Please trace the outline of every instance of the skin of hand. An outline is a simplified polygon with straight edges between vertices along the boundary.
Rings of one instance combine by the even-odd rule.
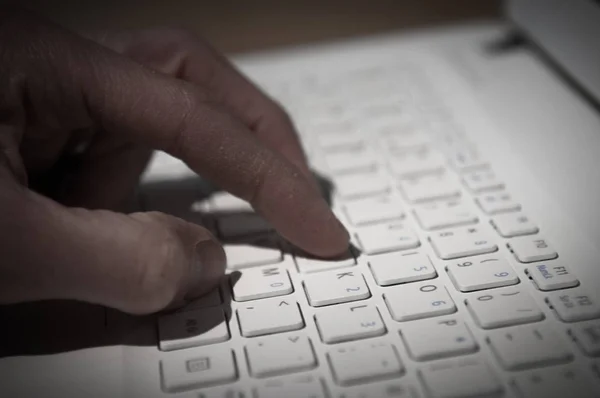
[[[10,9],[0,11],[0,200],[0,304],[49,299],[73,299],[107,306],[134,314],[152,313],[212,290],[224,272],[226,260],[223,249],[209,231],[195,224],[158,212],[125,214],[114,211],[131,195],[153,149],[162,150],[183,160],[190,168],[239,197],[245,199],[289,241],[315,255],[329,258],[347,250],[349,237],[316,188],[289,116],[272,100],[258,90],[224,58],[202,40],[179,30],[156,30],[118,35],[104,35],[95,41],[79,36],[28,13]]]

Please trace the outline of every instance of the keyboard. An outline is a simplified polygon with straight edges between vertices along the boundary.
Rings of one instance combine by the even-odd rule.
[[[392,64],[354,67],[334,74],[310,69],[259,81],[263,88],[288,109],[299,130],[312,167],[331,184],[331,208],[351,232],[353,248],[345,258],[329,261],[309,257],[284,240],[246,202],[220,191],[204,199],[192,193],[182,202],[165,204],[148,193],[144,199],[148,210],[167,210],[205,225],[224,242],[228,261],[227,274],[218,289],[175,312],[159,316],[156,377],[165,396],[205,398],[261,398],[282,397],[315,398],[445,398],[476,397],[587,398],[600,397],[600,304],[594,296],[593,283],[577,277],[570,260],[556,250],[498,169],[481,155],[475,143],[469,141],[461,121],[471,115],[455,114],[447,104],[453,99],[439,93],[428,77],[427,70],[419,65]],[[194,176],[182,163],[160,152],[154,159],[153,169],[168,169],[168,178]]]

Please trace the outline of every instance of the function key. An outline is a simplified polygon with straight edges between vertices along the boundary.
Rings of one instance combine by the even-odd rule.
[[[527,216],[522,213],[508,213],[495,216],[490,221],[492,225],[498,232],[502,236],[506,238],[510,238],[518,236],[531,235],[539,232],[538,228]]]
[[[511,239],[507,245],[518,261],[525,263],[550,260],[558,257],[558,253],[554,251],[545,239],[538,236],[533,237],[520,237]]]
[[[548,262],[543,262],[526,268],[526,272],[535,284],[539,290],[547,291],[563,289],[577,286],[579,283],[578,279],[571,273],[569,267],[558,261],[552,261]]]
[[[554,292],[549,294],[546,299],[549,305],[553,308],[559,319],[565,322],[574,322],[600,318],[600,306],[597,300],[587,292],[580,288]]]

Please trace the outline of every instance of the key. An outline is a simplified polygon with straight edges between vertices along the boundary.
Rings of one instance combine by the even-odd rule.
[[[426,368],[419,371],[419,375],[430,397],[435,398],[476,398],[497,397],[502,393],[503,389],[502,385],[487,363],[473,358],[467,358],[453,361],[449,361],[442,366],[438,364],[433,364]]]
[[[487,163],[482,159],[475,149],[469,146],[463,146],[463,147],[452,150],[447,154],[451,165],[456,171],[461,172],[466,172],[472,170],[486,167]]]
[[[260,237],[246,242],[233,243],[224,245],[227,261],[227,267],[233,270],[263,265],[279,263],[284,259],[279,245],[270,237]]]
[[[475,193],[481,193],[481,192],[497,190],[504,188],[504,184],[498,179],[494,172],[487,168],[467,172],[462,175],[463,182],[467,187],[470,190]]]
[[[394,346],[387,343],[376,342],[366,343],[367,342],[339,348],[329,352],[328,358],[336,381],[339,385],[346,386],[368,382],[382,379],[395,378],[401,375],[404,371],[404,366],[401,361]]]
[[[539,229],[528,217],[521,213],[508,213],[495,216],[490,221],[492,225],[502,237],[510,238],[518,236],[531,235],[538,233]]]
[[[415,389],[413,385],[391,381],[390,382],[377,384],[370,384],[364,387],[359,386],[355,386],[335,396],[337,398],[375,398],[373,397],[382,398],[422,398],[417,389]]]
[[[234,214],[222,216],[217,219],[217,227],[220,234],[224,239],[235,238],[256,234],[262,234],[270,232],[273,228],[264,219],[257,214],[253,213],[240,213],[238,214]]]
[[[389,152],[394,155],[401,155],[408,151],[417,152],[425,152],[429,155],[433,154],[433,151],[427,149],[426,147],[431,144],[430,138],[426,135],[415,130],[399,134],[397,129],[394,129],[395,132],[383,133],[384,137],[382,140],[382,146],[388,149]]]
[[[278,296],[289,294],[293,292],[293,288],[287,272],[283,266],[279,265],[274,265],[248,269],[242,271],[240,279],[235,282],[232,287],[234,299],[237,301],[246,301]]]
[[[456,307],[453,301],[442,284],[429,282],[412,283],[385,289],[384,298],[393,319],[400,322],[449,314],[456,312]]]
[[[255,303],[245,306],[241,306],[237,311],[238,318],[242,335],[247,337],[251,337],[297,330],[304,327],[304,322],[299,308],[297,302],[287,299],[281,299]]]
[[[492,350],[503,367],[508,370],[520,370],[537,367],[553,365],[570,361],[573,357],[563,342],[553,331],[536,326],[529,325],[500,331],[488,336],[487,340]]]
[[[547,303],[553,308],[559,319],[565,322],[577,322],[596,318],[600,318],[600,307],[597,300],[581,288],[564,291],[558,291],[550,293],[546,299]]]
[[[399,183],[399,187],[407,201],[413,203],[421,203],[436,200],[451,199],[460,196],[460,190],[453,180],[445,173],[439,173],[437,174],[425,175],[413,178],[401,180]]]
[[[416,235],[409,229],[405,227],[403,223],[396,222],[386,224],[376,225],[365,227],[358,229],[355,235],[361,249],[365,253],[369,255],[409,249],[413,249],[421,245]]]
[[[184,398],[245,398],[248,396],[244,388],[238,387],[230,387],[225,386],[218,388],[211,388],[209,391],[189,393],[189,395],[181,396],[177,397]]]
[[[539,261],[551,260],[559,256],[549,245],[546,240],[538,236],[534,237],[522,237],[511,239],[507,245],[508,247],[518,260],[523,263],[527,263]]]
[[[570,271],[569,267],[557,261],[551,261],[549,262],[540,263],[529,267],[526,270],[527,275],[533,280],[538,289],[545,291],[555,290],[573,287],[579,285],[579,281]]]
[[[454,356],[463,355],[474,352],[478,350],[478,346],[467,327],[464,323],[452,318],[440,320],[431,320],[423,321],[415,325],[408,324],[402,328],[400,332],[411,357],[418,361],[424,361]]]
[[[250,204],[246,201],[230,194],[226,192],[218,192],[213,194],[210,198],[209,203],[209,211],[214,212],[221,213],[254,212],[254,210]]]
[[[225,346],[215,346],[213,347],[205,347],[199,350],[181,351],[165,357],[160,361],[161,377],[163,390],[167,392],[178,392],[227,383],[236,380],[238,375],[232,350]]]
[[[388,162],[390,170],[395,177],[404,178],[409,178],[427,174],[438,173],[442,172],[445,166],[445,162],[443,158],[439,153],[426,149],[423,149],[415,151],[405,151],[393,153]]]
[[[295,257],[297,268],[300,273],[309,273],[326,271],[355,266],[356,262],[354,257],[351,253],[347,253],[339,259],[322,259],[310,257],[304,257],[311,255],[302,253],[298,253]]]
[[[320,312],[315,315],[315,320],[323,342],[329,344],[378,336],[386,333],[386,328],[376,307],[367,305],[355,305],[343,308],[337,308]]]
[[[291,379],[287,379],[283,380],[279,379],[271,379],[264,383],[265,384],[255,391],[257,392],[254,398],[281,398],[285,397],[296,398],[326,398],[321,382],[315,377],[311,375],[299,375]]]
[[[334,180],[335,189],[338,195],[344,199],[353,199],[364,198],[372,196],[379,196],[388,192],[391,188],[387,177],[378,172],[370,172],[368,173],[358,173],[339,176]]]
[[[593,321],[595,322],[575,325],[569,332],[581,349],[587,356],[600,357],[600,321]]]
[[[366,198],[346,203],[344,206],[345,213],[351,223],[355,226],[361,226],[388,221],[401,220],[405,214],[398,198],[388,195],[370,198]]]
[[[337,271],[332,271],[315,274],[308,274],[305,278],[304,285],[310,306],[317,307],[360,300],[370,297],[370,292],[361,273],[354,271],[341,270]]]
[[[229,333],[226,320],[222,309],[213,307],[201,310],[188,311],[161,316],[158,321],[159,337],[159,346],[162,351],[170,351],[194,347],[221,342],[229,339]]]
[[[246,347],[246,353],[251,374],[255,377],[265,377],[290,373],[311,369],[317,366],[317,362],[314,353],[310,339],[304,335],[298,334],[287,334],[285,335],[276,335],[258,339],[248,340]]]
[[[521,209],[521,205],[515,201],[509,193],[504,191],[500,192],[492,192],[481,195],[476,200],[478,204],[485,213],[491,215],[522,210]]]
[[[544,319],[544,315],[529,294],[515,288],[506,288],[493,291],[485,292],[469,297],[465,302],[471,314],[479,326],[485,329],[490,329],[514,325],[540,321]]]
[[[414,209],[415,216],[423,229],[428,231],[432,230],[459,226],[464,225],[474,224],[478,222],[478,217],[465,205],[458,201],[450,201],[452,202],[436,203],[427,205]]]
[[[476,226],[467,228],[441,232],[431,235],[429,239],[438,257],[445,260],[496,252],[498,248],[489,238],[486,233],[481,232]]]
[[[369,258],[369,266],[378,285],[382,286],[386,286],[411,282],[435,278],[437,275],[436,271],[428,256],[417,252],[398,252],[384,254]]]
[[[350,151],[326,153],[324,157],[326,163],[331,173],[336,174],[348,173],[353,172],[374,170],[377,165],[377,159],[371,151],[364,148],[363,149]]]
[[[519,283],[519,279],[511,266],[502,256],[496,255],[477,256],[467,261],[460,261],[449,263],[446,267],[449,276],[457,289],[463,292],[468,292],[505,286],[512,285]]]
[[[566,397],[589,398],[594,398],[598,396],[594,387],[586,375],[580,373],[572,366],[557,367],[535,370],[529,373],[517,374],[514,380],[514,384],[519,392],[524,397],[562,398]]]

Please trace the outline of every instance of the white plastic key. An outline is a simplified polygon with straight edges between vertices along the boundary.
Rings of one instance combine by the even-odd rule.
[[[394,176],[401,178],[407,178],[414,177],[426,174],[438,173],[444,170],[445,163],[443,157],[438,153],[428,149],[421,149],[416,151],[410,150],[394,153],[390,158],[388,162],[390,170]]]
[[[199,350],[182,350],[165,357],[160,362],[163,389],[168,392],[177,392],[195,389],[214,385],[227,383],[235,380],[238,375],[232,350],[228,347],[224,346],[215,346],[213,347],[205,347]]]
[[[386,286],[418,281],[435,278],[437,274],[435,269],[427,255],[417,252],[397,252],[393,253],[387,253],[368,258],[369,266],[378,285]]]
[[[366,198],[346,203],[344,206],[345,213],[351,223],[355,226],[362,226],[381,222],[399,220],[404,217],[404,212],[399,199],[393,196],[387,195],[371,198]]]
[[[357,304],[342,308],[328,309],[318,313],[315,316],[315,320],[322,339],[326,343],[330,344],[373,337],[385,334],[386,328],[376,307],[369,305],[363,305]]]
[[[350,131],[345,131],[341,132],[330,132],[316,135],[316,142],[321,149],[327,151],[331,151],[343,149],[351,149],[360,148],[366,144],[362,135],[356,132]]]
[[[366,342],[343,347],[330,351],[328,356],[330,365],[337,383],[343,386],[347,386],[382,379],[395,378],[401,375],[404,371],[404,367],[393,345],[386,343],[376,342],[366,343]]]
[[[476,201],[484,212],[490,215],[508,212],[518,211],[522,208],[520,204],[513,200],[512,196],[508,193],[504,191],[499,192],[495,192],[487,193],[477,197]]]
[[[377,172],[368,172],[366,173],[357,173],[338,176],[338,177],[334,179],[335,190],[340,197],[344,199],[352,199],[363,198],[373,196],[379,196],[390,191],[390,184],[386,176]]]
[[[483,254],[495,252],[499,249],[491,240],[486,233],[482,232],[476,227],[471,227],[440,232],[430,235],[429,239],[437,255],[442,259],[446,260]]]
[[[392,287],[385,290],[384,298],[393,319],[400,322],[449,314],[456,312],[456,307],[452,299],[442,284],[428,281],[425,282],[413,283]]]
[[[540,290],[547,291],[563,289],[577,286],[579,283],[578,279],[570,272],[570,268],[561,262],[555,260],[553,261],[537,263],[526,268],[526,272]]]
[[[364,386],[355,386],[334,397],[337,398],[372,398],[376,397],[381,398],[420,398],[421,396],[417,389],[413,385],[406,383],[403,381],[394,381],[382,382],[375,384],[368,384]]]
[[[547,296],[546,300],[552,307],[560,319],[565,322],[575,322],[593,319],[600,318],[600,305],[596,298],[590,294],[585,290],[581,288],[577,288],[561,291],[556,291],[551,293]]]
[[[159,346],[162,351],[170,351],[194,347],[221,342],[229,339],[229,333],[223,309],[216,307],[206,309],[182,312],[161,316],[158,321],[159,337]]]
[[[301,273],[309,273],[326,271],[355,266],[356,262],[354,256],[350,253],[345,254],[342,258],[336,259],[325,259],[313,258],[306,254],[296,253],[295,259],[298,270]]]
[[[598,395],[594,386],[587,376],[578,369],[571,366],[557,366],[559,367],[546,368],[533,371],[528,373],[518,374],[515,377],[514,383],[521,396],[525,397],[562,398],[568,397],[587,398],[597,398]]]
[[[327,396],[319,379],[309,374],[288,378],[270,379],[257,389],[256,390],[256,395],[253,395],[254,398],[281,398],[285,397],[296,398],[326,398]],[[223,397],[227,398],[231,397]]]
[[[505,286],[512,285],[519,283],[519,279],[512,267],[505,258],[499,255],[475,256],[467,261],[458,261],[452,262],[446,265],[446,269],[452,281],[457,289],[463,292],[468,292]]]
[[[490,329],[540,321],[544,319],[544,315],[529,294],[515,288],[505,288],[493,291],[483,292],[469,297],[466,301],[467,307],[479,326],[485,329]]]
[[[370,255],[402,250],[412,249],[417,247],[421,244],[414,232],[404,226],[403,222],[395,222],[384,224],[376,225],[360,228],[356,230],[356,237],[360,247],[363,252]]]
[[[460,196],[460,191],[454,180],[446,173],[437,173],[401,180],[399,183],[399,187],[405,197],[409,202],[416,203],[420,203],[429,201],[455,198]]]
[[[508,213],[506,214],[501,214],[493,217],[490,221],[493,226],[501,236],[508,238],[519,236],[530,235],[538,233],[539,229],[527,216],[522,213]]]
[[[292,293],[293,289],[288,273],[284,266],[280,265],[274,265],[255,268],[246,269],[241,272],[241,277],[233,284],[232,288],[235,301],[246,301],[284,295]]]
[[[488,336],[488,342],[500,363],[506,370],[519,370],[542,366],[547,366],[567,362],[572,359],[572,354],[560,338],[551,330],[537,326],[529,325],[498,331]]]
[[[500,181],[492,170],[485,168],[486,169],[481,169],[467,172],[462,174],[463,181],[466,186],[470,190],[475,193],[479,193],[487,191],[491,191],[501,189],[504,187],[504,184]]]
[[[408,132],[399,133],[398,129],[392,132],[390,131],[384,131],[382,134],[382,146],[386,147],[392,155],[403,154],[409,151],[415,152],[422,151],[433,152],[431,151],[427,151],[427,147],[431,144],[431,139],[425,134],[421,132],[416,128],[407,128]]]
[[[400,332],[407,347],[408,351],[412,358],[418,361],[424,361],[454,356],[469,354],[478,350],[478,346],[464,322],[453,318],[447,318],[438,320],[434,319],[420,322],[417,324],[408,324],[402,328]]]
[[[251,374],[255,377],[265,377],[295,372],[314,368],[317,364],[310,339],[302,334],[286,334],[248,340],[246,347],[246,352]]]
[[[484,168],[487,166],[487,163],[482,159],[477,151],[469,145],[464,146],[451,150],[447,154],[451,165],[456,171],[461,172],[465,172],[470,171],[475,169]]]
[[[518,260],[523,263],[528,263],[538,261],[550,260],[559,256],[556,251],[550,247],[546,240],[538,236],[519,237],[509,240],[508,246]]]
[[[272,238],[266,237],[261,237],[247,242],[229,243],[224,245],[227,261],[227,267],[234,270],[244,268],[277,263],[283,261],[283,256],[278,244]]]
[[[596,321],[574,325],[570,332],[571,335],[585,354],[589,356],[600,357],[600,321]]]
[[[352,150],[328,153],[324,155],[325,162],[332,174],[339,174],[376,169],[377,161],[375,155],[369,150],[365,148],[362,148],[358,150]]]
[[[360,300],[370,297],[370,292],[364,280],[363,276],[360,272],[349,270],[340,270],[336,271],[331,271],[314,274],[309,274],[305,277],[304,286],[310,305],[316,307],[353,301]]]
[[[304,326],[304,322],[298,306],[297,302],[287,299],[278,299],[254,303],[239,307],[237,313],[241,332],[243,336],[250,337],[296,330],[300,329]]]
[[[478,217],[463,203],[459,201],[452,201],[448,202],[441,202],[425,205],[415,208],[414,212],[417,219],[422,228],[426,230],[432,230],[459,226],[464,225],[474,224],[478,222]]]
[[[489,398],[498,396],[502,393],[503,388],[497,377],[486,363],[477,359],[467,358],[444,362],[443,367],[439,364],[435,364],[423,369],[418,373],[423,382],[430,398]]]

